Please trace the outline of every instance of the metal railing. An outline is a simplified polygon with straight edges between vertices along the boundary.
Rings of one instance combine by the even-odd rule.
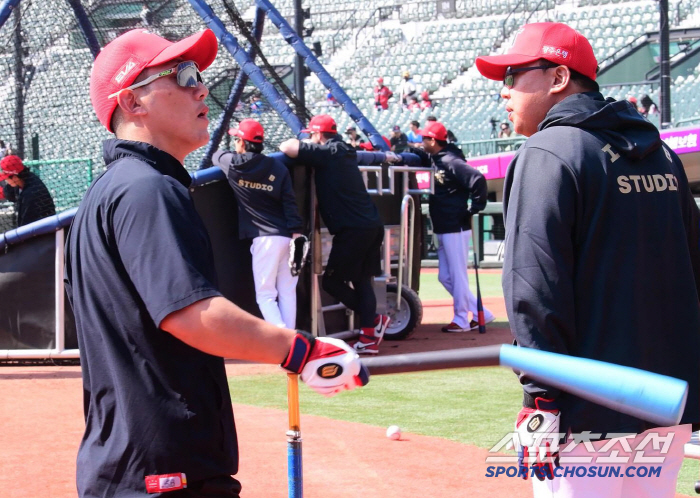
[[[409,286],[412,281],[412,267],[414,242],[415,222],[415,203],[411,195],[405,195],[402,201],[399,240],[399,250],[397,274],[396,310],[400,312],[403,278],[403,274],[406,270]]]
[[[466,157],[474,157],[505,152],[514,151],[518,149],[526,139],[526,137],[517,137],[515,138],[482,140],[474,141],[460,142],[456,144],[464,153]]]

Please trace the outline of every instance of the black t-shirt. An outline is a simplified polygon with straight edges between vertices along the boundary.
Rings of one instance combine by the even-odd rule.
[[[383,225],[377,210],[368,193],[358,167],[356,151],[348,144],[334,137],[324,145],[300,142],[298,158],[300,162],[315,168],[315,184],[321,216],[331,234],[336,234],[347,228],[371,228]]]
[[[68,235],[66,247],[66,287],[75,315],[82,366],[86,428],[77,459],[77,483],[80,497],[111,497],[158,496],[146,494],[145,476],[183,472],[190,482],[238,472],[237,441],[223,359],[201,352],[158,328],[166,315],[218,294],[210,240],[188,192],[191,177],[176,159],[148,144],[110,139],[103,144],[107,171],[91,185],[80,205]]]
[[[406,134],[402,133],[398,136],[393,135],[390,139],[390,143],[396,153],[400,153],[405,151],[408,146],[408,139]]]

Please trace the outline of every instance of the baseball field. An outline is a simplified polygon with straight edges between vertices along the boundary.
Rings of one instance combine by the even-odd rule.
[[[510,431],[522,397],[515,377],[508,369],[492,367],[383,376],[374,378],[368,387],[326,399],[301,387],[301,425],[304,448],[305,497],[336,497],[399,498],[419,496],[461,497],[531,497],[530,484],[515,477],[486,477],[488,450]],[[9,498],[45,497],[62,498],[75,496],[75,458],[83,427],[80,369],[73,366],[0,366],[0,419],[2,423],[2,450],[0,454],[0,495]],[[228,361],[227,365],[241,450],[240,478],[244,497],[286,497],[286,378],[277,367]],[[511,342],[500,286],[500,272],[492,269],[480,272],[485,306],[495,313],[498,321],[488,325],[488,333],[443,334],[438,329],[451,318],[451,303],[434,270],[422,270],[420,295],[424,305],[424,323],[409,340],[383,343],[381,355],[486,345]],[[677,496],[694,496],[693,485],[700,475],[698,460],[686,460],[678,483]],[[384,436],[388,425],[401,426],[402,440],[392,441]]]

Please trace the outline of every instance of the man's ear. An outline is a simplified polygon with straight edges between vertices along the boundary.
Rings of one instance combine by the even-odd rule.
[[[554,79],[552,85],[550,89],[550,93],[559,93],[567,89],[571,80],[571,74],[569,68],[561,65],[556,67],[553,73],[554,75]]]
[[[141,116],[146,114],[147,112],[143,106],[140,98],[131,90],[125,90],[116,95],[118,106],[121,110],[123,117],[127,118],[130,116]]]

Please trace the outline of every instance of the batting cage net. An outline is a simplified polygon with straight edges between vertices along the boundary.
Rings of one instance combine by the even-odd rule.
[[[126,31],[137,28],[146,29],[171,40],[179,39],[206,28],[206,24],[186,0],[131,1],[123,0],[22,0],[0,30],[0,138],[12,153],[22,158],[26,167],[44,182],[58,212],[77,206],[92,179],[103,170],[101,142],[112,137],[100,124],[92,109],[89,96],[89,81],[93,58],[98,49]],[[292,65],[295,52],[279,35],[276,27],[266,19],[256,63],[280,95],[304,123],[310,114],[294,98]],[[266,151],[274,150],[281,141],[291,137],[291,131],[256,87],[247,83],[232,115],[231,125],[245,118],[253,117],[263,124],[266,134]],[[211,132],[217,127],[240,69],[229,52],[220,44],[217,60],[202,74],[210,93],[207,99]],[[208,0],[208,4],[245,51],[255,39],[253,32],[254,3],[250,0]],[[17,203],[0,199],[0,234],[17,226]],[[185,165],[190,171],[209,166],[203,159],[206,146],[187,157]],[[223,133],[219,147],[230,147],[230,135]],[[281,13],[291,21],[291,10],[282,8]]]

